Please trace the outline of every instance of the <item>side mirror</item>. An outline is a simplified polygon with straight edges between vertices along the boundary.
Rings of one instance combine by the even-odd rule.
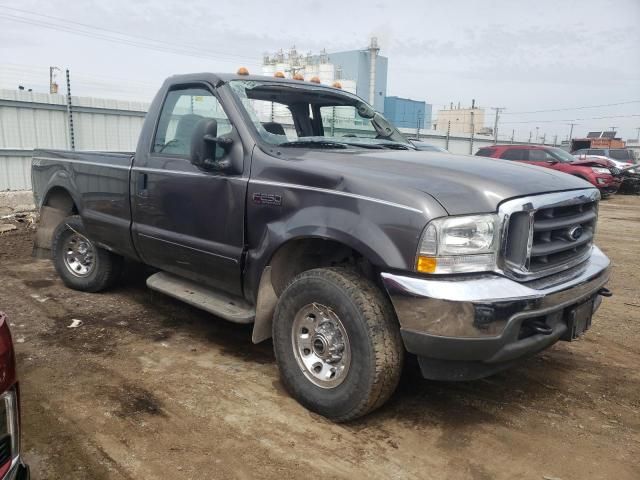
[[[196,126],[192,135],[191,146],[191,163],[200,168],[212,171],[223,171],[227,170],[231,167],[231,163],[228,159],[224,160],[217,160],[216,155],[219,147],[226,151],[234,141],[228,137],[217,137],[217,121],[214,119],[206,119],[199,122]]]

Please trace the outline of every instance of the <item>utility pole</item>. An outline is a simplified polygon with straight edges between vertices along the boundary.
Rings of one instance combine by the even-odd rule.
[[[471,117],[470,130],[471,130],[470,135],[470,149],[469,154],[472,155],[473,153],[474,135],[475,131],[474,118],[474,112],[473,110],[469,113],[471,113]],[[475,102],[475,101],[476,100],[472,101]]]
[[[556,146],[557,144],[557,139],[558,135],[556,134],[555,133],[554,138],[553,146]]]
[[[420,140],[420,134],[421,122],[423,117],[423,113],[418,111],[417,114],[416,134],[417,139]]]
[[[49,94],[57,94],[58,92],[58,85],[56,81],[55,80],[55,71],[60,71],[62,70],[58,67],[54,66],[50,66],[49,68],[50,80],[49,84],[50,88]]]
[[[530,131],[529,136],[528,142],[530,145],[532,138],[532,131]]]
[[[515,129],[512,129],[511,142],[512,145],[514,142],[515,133]]]
[[[541,128],[537,126],[535,127],[536,129],[536,133],[535,142],[538,143],[539,135],[539,128]]]
[[[451,121],[448,121],[447,131],[446,138],[446,144],[445,149],[449,149],[450,130],[451,125]]]
[[[571,142],[572,138],[573,127],[579,125],[576,123],[569,123],[568,126],[569,124],[571,128],[570,129],[569,138],[569,142]]]
[[[546,139],[546,133],[544,133],[542,137],[542,143],[544,146]]]
[[[636,129],[637,133],[638,132],[636,137],[636,141],[639,142],[640,142],[640,127],[639,127],[637,128]]]
[[[497,142],[498,134],[498,126],[499,116],[501,111],[505,110],[505,107],[492,107],[492,110],[496,110],[495,111],[494,132],[494,146]]]
[[[73,117],[72,100],[70,86],[70,74],[69,69],[66,69],[67,98],[67,111],[69,127],[69,131],[70,149],[75,151],[75,143],[74,132]]]

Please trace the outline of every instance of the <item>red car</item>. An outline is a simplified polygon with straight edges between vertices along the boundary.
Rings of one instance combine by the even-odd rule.
[[[476,155],[515,161],[536,165],[561,171],[582,178],[597,187],[603,195],[615,193],[619,188],[621,180],[612,174],[609,163],[605,160],[588,159],[580,160],[560,148],[534,145],[496,145],[494,146],[481,148]]]
[[[20,454],[20,427],[19,392],[15,364],[15,356],[10,332],[6,316],[0,311],[0,449],[0,480],[29,480],[29,471],[22,461]]]

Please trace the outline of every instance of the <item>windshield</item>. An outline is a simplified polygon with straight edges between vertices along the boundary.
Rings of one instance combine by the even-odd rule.
[[[255,127],[262,140],[269,144],[286,147],[327,148],[414,149],[413,145],[387,120],[364,101],[355,95],[335,89],[329,89],[304,82],[299,85],[269,81],[232,80],[230,85]]]
[[[630,161],[633,159],[633,155],[631,151],[629,150],[610,150],[609,153],[609,157],[616,160],[621,161]]]
[[[566,163],[570,163],[576,161],[576,157],[565,151],[559,148],[549,148],[548,151],[552,156],[560,162]]]

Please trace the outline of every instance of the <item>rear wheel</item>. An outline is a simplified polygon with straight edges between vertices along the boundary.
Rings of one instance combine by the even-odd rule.
[[[118,279],[122,269],[123,261],[122,257],[97,247],[86,235],[80,216],[75,215],[66,218],[56,229],[53,234],[52,251],[54,265],[57,272],[67,286],[77,290],[92,292],[103,290],[113,285]]]
[[[397,323],[390,302],[371,281],[352,271],[341,268],[324,268],[307,271],[297,276],[288,286],[279,299],[274,318],[273,331],[274,348],[283,383],[289,392],[304,406],[335,421],[348,421],[364,415],[382,405],[394,391],[401,375],[404,353]]]

